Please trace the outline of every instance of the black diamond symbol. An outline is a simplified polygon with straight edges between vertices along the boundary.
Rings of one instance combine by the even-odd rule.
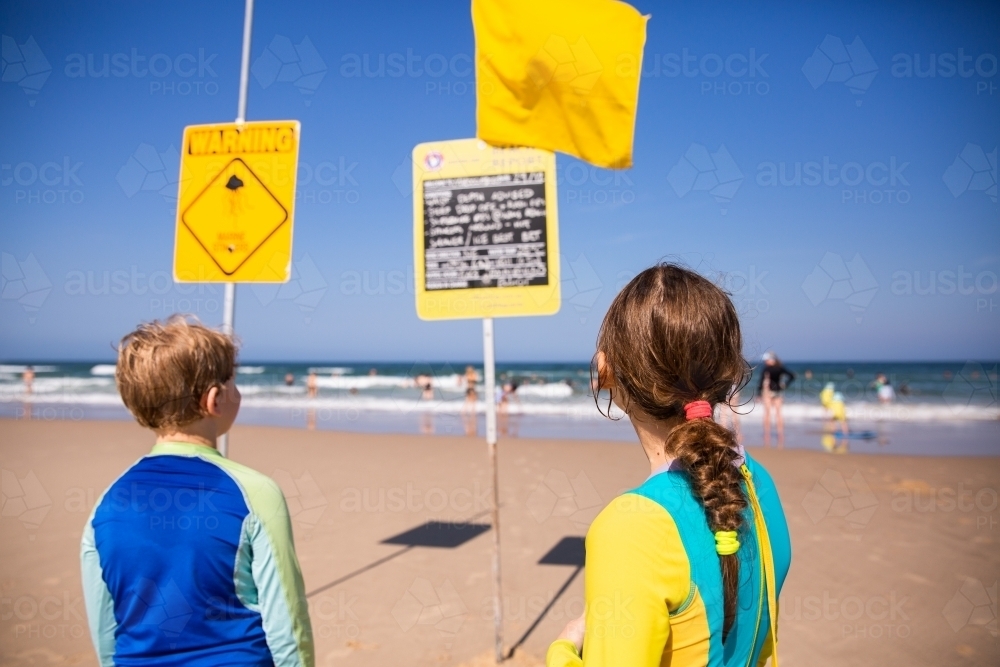
[[[182,215],[182,223],[225,275],[233,275],[273,235],[289,220],[289,212],[260,179],[241,158],[237,157],[224,167],[189,204]],[[240,219],[247,215],[243,205],[248,203],[253,211],[249,224]],[[243,234],[240,244],[235,243],[230,235],[235,232]],[[229,194],[222,193],[219,185],[228,190]]]

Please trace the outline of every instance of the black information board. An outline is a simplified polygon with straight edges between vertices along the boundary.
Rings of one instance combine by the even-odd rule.
[[[424,213],[425,286],[426,291],[494,287],[548,285],[545,184],[544,171],[428,180],[423,181]]]

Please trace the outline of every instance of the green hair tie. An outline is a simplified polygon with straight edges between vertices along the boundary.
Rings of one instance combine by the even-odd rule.
[[[715,531],[716,550],[719,555],[724,556],[735,554],[740,547],[740,543],[737,539],[737,531]]]

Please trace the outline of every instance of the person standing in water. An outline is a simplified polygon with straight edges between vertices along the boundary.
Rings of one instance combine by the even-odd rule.
[[[822,406],[828,410],[830,409],[830,405],[836,392],[835,385],[833,382],[827,382],[819,395],[819,399]]]
[[[732,387],[745,384],[750,370],[742,354],[742,340],[737,312],[727,295],[706,278],[675,265],[659,265],[639,273],[614,299],[602,324],[592,370],[616,406],[628,416],[652,471],[639,486],[613,499],[591,524],[586,537],[585,615],[569,623],[547,652],[546,667],[687,667],[763,665],[770,655],[777,665],[777,600],[791,562],[790,537],[778,492],[766,469],[746,453],[730,432],[712,419],[713,407],[731,401]]]
[[[420,401],[426,403],[427,407],[421,410],[420,417],[420,433],[428,435],[434,433],[434,426],[433,411],[429,402],[434,400],[434,394],[433,383],[431,377],[424,373],[420,373],[414,378],[414,383],[420,392]]]
[[[824,393],[821,396],[821,400],[828,413],[828,430],[832,431],[839,427],[840,432],[846,437],[849,432],[845,401],[843,396],[840,392],[824,389]],[[834,384],[830,383],[827,388],[832,388]]]
[[[465,390],[474,389],[479,381],[479,375],[473,366],[469,365],[465,368],[464,378]]]
[[[509,381],[504,383],[501,391],[497,392],[498,412],[498,424],[501,434],[517,437],[517,432],[516,428],[510,428],[511,424],[510,417],[510,407],[511,403],[520,401],[516,393],[518,384],[515,382]]]
[[[878,373],[871,386],[874,386],[877,398],[880,404],[887,404],[892,403],[895,399],[895,392],[887,376],[883,373]]]
[[[771,440],[771,424],[773,419],[777,431],[779,448],[784,447],[784,426],[782,410],[784,392],[790,383],[795,380],[795,375],[784,367],[779,358],[773,352],[769,351],[763,355],[764,364],[758,385],[758,392],[761,396],[764,410],[763,418],[764,446],[769,448]]]
[[[463,406],[461,411],[465,434],[473,436],[477,433],[477,405],[478,399],[477,384],[480,378],[478,373],[472,365],[467,365],[465,371],[463,378],[465,389],[465,397]]]
[[[434,399],[434,394],[433,385],[431,377],[422,373],[415,376],[414,383],[420,391],[420,399],[424,401],[429,401]]]
[[[318,381],[316,373],[311,370],[307,378],[307,394],[309,398],[316,398],[318,394]]]
[[[470,382],[465,391],[465,398],[461,413],[466,436],[475,436],[477,431],[477,408],[478,396],[475,384]]]
[[[28,365],[25,369],[22,375],[22,382],[23,380],[26,395],[31,395],[33,392],[33,382],[35,378],[35,372],[32,366]]]

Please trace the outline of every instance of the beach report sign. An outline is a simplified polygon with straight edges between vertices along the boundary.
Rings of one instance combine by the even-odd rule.
[[[422,143],[413,149],[414,239],[416,309],[421,320],[481,318],[555,314],[560,308],[558,232],[555,157],[550,151],[527,148],[497,148],[475,139]]]
[[[183,137],[175,238],[174,279],[178,282],[287,282],[290,277],[295,192],[301,124],[297,121],[256,121],[252,122],[186,126]]]

